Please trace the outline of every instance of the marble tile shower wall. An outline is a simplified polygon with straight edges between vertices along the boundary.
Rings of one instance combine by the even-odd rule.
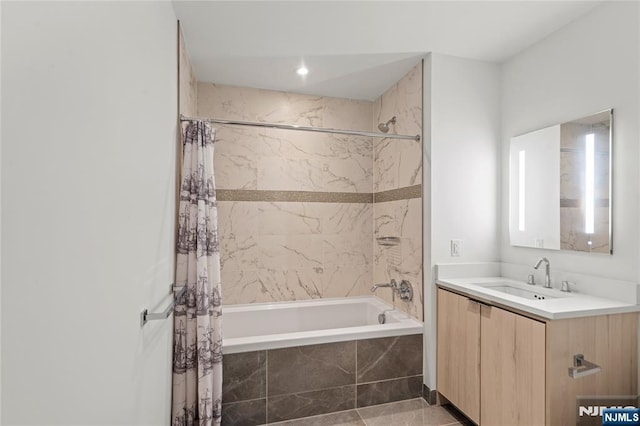
[[[373,254],[370,246],[373,236],[373,208],[371,203],[269,202],[264,201],[219,201],[219,227],[221,235],[223,292],[226,304],[265,302],[326,297],[340,297],[367,294],[373,278]],[[217,126],[215,156],[216,184],[219,189],[242,190],[371,193],[373,177],[373,143],[370,138],[259,128]],[[238,120],[276,122],[311,126],[355,129],[372,131],[372,102],[319,97],[263,90],[198,83],[198,115]]]
[[[414,300],[410,303],[396,302],[396,306],[418,318],[423,319],[422,222],[422,197],[384,202],[374,202],[374,237],[398,236],[402,239],[397,247],[384,247],[374,244],[374,282],[387,282],[391,279],[408,279],[414,287]],[[413,186],[422,184],[422,141],[378,139],[374,143],[374,193]],[[423,72],[421,62],[373,103],[374,123],[385,122],[393,116],[397,117],[396,124],[390,128],[390,132],[401,134],[422,134],[422,100]],[[391,302],[391,293],[379,290],[379,296]]]
[[[388,282],[391,278],[411,280],[415,293],[413,303],[396,302],[396,306],[422,320],[422,204],[421,197],[376,203],[230,201],[219,201],[219,228],[221,233],[223,293],[227,304],[264,302],[361,295],[368,295],[372,282]],[[422,185],[422,142],[393,140],[274,129],[227,126],[217,126],[215,162],[217,188],[226,190],[297,191],[368,194]],[[390,133],[422,134],[422,63],[418,65],[374,102],[322,97],[204,83],[198,83],[198,116],[370,131],[395,115],[398,121]],[[373,243],[376,236],[400,236],[401,245],[384,249]],[[380,289],[377,295],[391,301],[390,292]]]

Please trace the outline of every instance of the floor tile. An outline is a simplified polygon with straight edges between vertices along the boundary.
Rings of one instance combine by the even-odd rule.
[[[455,425],[459,424],[457,419],[452,416],[448,411],[439,406],[430,406],[421,398],[356,409],[367,426],[386,426],[390,425],[399,426],[434,426]]]
[[[324,414],[341,411],[351,410],[356,407],[355,398],[355,385],[346,386],[314,391],[285,395],[272,396],[267,397],[267,422],[276,422]]]
[[[423,376],[415,376],[405,378],[388,380],[359,385],[357,387],[357,407],[364,407],[421,397]]]
[[[358,414],[356,410],[346,411],[299,419],[276,423],[270,423],[270,425],[303,426],[365,426],[365,424]]]

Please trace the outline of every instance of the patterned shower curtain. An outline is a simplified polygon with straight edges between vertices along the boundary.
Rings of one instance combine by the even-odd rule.
[[[213,163],[213,152],[214,132],[208,123],[201,121],[189,121],[184,131],[183,162],[180,196],[177,245],[176,286],[186,285],[188,289],[184,297],[176,303],[174,322],[172,426],[201,425],[219,425],[221,420],[222,374],[222,354],[220,254],[217,227],[217,212]]]

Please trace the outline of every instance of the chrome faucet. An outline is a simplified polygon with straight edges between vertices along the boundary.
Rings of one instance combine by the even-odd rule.
[[[541,257],[537,262],[533,268],[537,270],[541,264],[541,263],[545,262],[545,282],[544,287],[547,288],[551,288],[550,267],[550,263],[548,259],[544,257]]]

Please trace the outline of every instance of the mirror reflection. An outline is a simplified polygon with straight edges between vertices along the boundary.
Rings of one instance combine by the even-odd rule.
[[[581,251],[608,254],[612,253],[611,238],[611,133],[612,110],[607,110],[580,119],[552,126],[512,138],[510,146],[510,242],[516,246]]]

